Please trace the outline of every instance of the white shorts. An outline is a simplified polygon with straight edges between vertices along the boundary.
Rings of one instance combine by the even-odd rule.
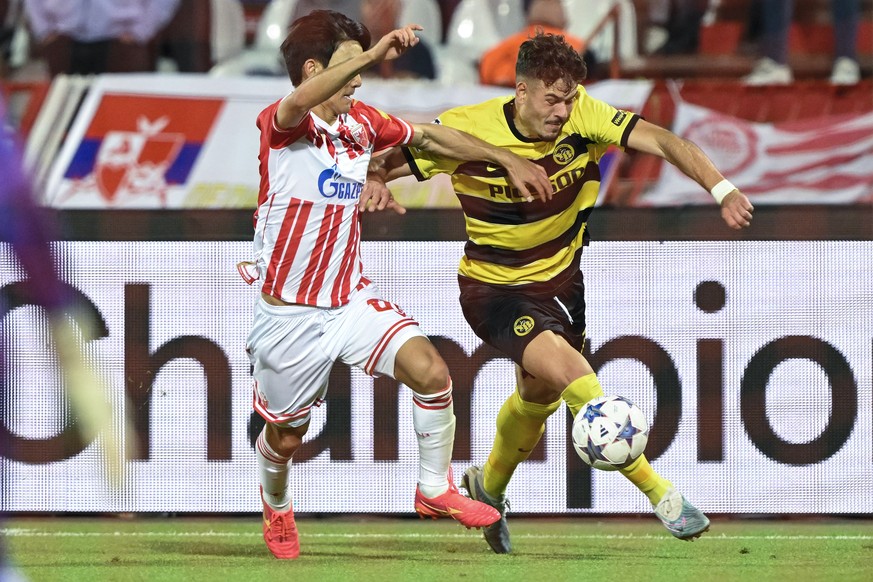
[[[247,351],[254,368],[254,409],[269,422],[287,426],[300,426],[309,421],[313,406],[318,406],[324,401],[332,365],[338,360],[374,376],[385,375],[393,377],[396,354],[404,343],[413,337],[424,336],[417,323],[395,305],[380,298],[376,285],[371,284],[352,293],[349,303],[339,308],[324,308],[305,306],[273,306],[260,299],[255,305],[252,329],[247,340]]]

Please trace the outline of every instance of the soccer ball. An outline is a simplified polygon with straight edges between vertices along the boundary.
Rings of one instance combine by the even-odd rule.
[[[602,396],[593,399],[586,404],[575,417],[572,428],[572,438],[574,447],[579,455],[588,465],[601,470],[616,470],[630,464],[642,454],[647,443],[649,427],[643,412],[629,400],[619,396]]]

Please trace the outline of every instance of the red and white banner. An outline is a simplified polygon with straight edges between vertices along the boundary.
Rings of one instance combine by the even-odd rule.
[[[51,169],[43,201],[46,205],[63,208],[255,208],[259,183],[257,154],[259,145],[255,120],[262,109],[291,90],[288,80],[271,78],[218,78],[196,75],[105,75],[94,80]],[[413,122],[429,122],[449,108],[509,94],[509,89],[471,85],[462,88],[418,81],[387,81],[367,79],[355,95],[369,104]],[[459,207],[448,179],[442,176],[419,185],[412,177],[391,186],[403,204],[412,207]],[[591,84],[589,93],[623,110],[640,111],[651,93],[652,81],[615,80]]]
[[[873,113],[822,117],[814,119],[776,124],[754,123],[684,102],[679,101],[673,131],[679,135],[696,143],[707,153],[726,177],[749,197],[753,204],[839,204],[873,202]],[[667,206],[687,204],[715,204],[713,198],[696,183],[669,164],[664,162],[661,175],[654,187],[640,198],[639,204],[645,206]]]

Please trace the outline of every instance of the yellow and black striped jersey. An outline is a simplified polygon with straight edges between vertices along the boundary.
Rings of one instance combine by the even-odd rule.
[[[461,161],[440,157],[416,148],[403,149],[414,175],[421,181],[441,172],[449,174],[464,213],[468,240],[459,270],[460,275],[494,285],[517,285],[558,283],[565,280],[579,269],[579,254],[586,239],[586,223],[597,199],[600,180],[598,161],[610,145],[626,146],[628,136],[639,118],[636,114],[620,110],[592,97],[580,86],[570,117],[555,141],[542,141],[523,136],[514,125],[514,95],[493,99],[474,105],[454,108],[441,115],[436,122],[470,133],[493,145],[505,148],[544,167],[555,190],[553,200],[526,202],[515,188],[510,187],[504,169],[481,161]]]

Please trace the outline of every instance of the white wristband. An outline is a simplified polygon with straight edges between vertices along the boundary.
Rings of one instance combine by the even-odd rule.
[[[736,190],[736,187],[731,182],[726,179],[724,179],[711,188],[710,192],[718,204],[720,205],[725,197],[732,191]]]

